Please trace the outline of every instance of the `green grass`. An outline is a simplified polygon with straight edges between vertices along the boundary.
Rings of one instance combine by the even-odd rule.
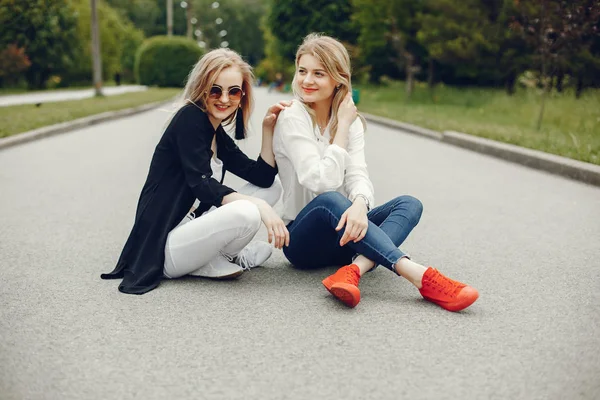
[[[535,129],[540,107],[539,91],[533,90],[519,90],[514,96],[509,96],[503,91],[498,89],[458,88],[440,85],[436,87],[433,93],[422,83],[417,86],[410,101],[406,100],[404,82],[393,82],[386,86],[359,85],[360,93],[359,110],[369,113],[417,125],[439,131],[452,130],[496,140],[600,165],[600,90],[586,90],[580,99],[576,99],[572,92],[559,93],[553,92],[548,96],[541,131]]]
[[[168,88],[151,88],[146,91],[81,100],[46,103],[37,108],[34,104],[0,107],[0,137],[5,137],[42,127],[105,112],[129,108],[149,103],[168,100],[180,93],[182,89]]]

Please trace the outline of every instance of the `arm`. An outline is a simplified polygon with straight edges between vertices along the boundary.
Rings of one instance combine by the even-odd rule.
[[[352,126],[349,139],[348,150],[350,157],[350,161],[347,166],[344,184],[344,188],[349,198],[352,202],[361,201],[371,209],[374,205],[374,191],[372,183],[369,177],[367,166],[365,159],[364,150],[365,145],[364,136],[364,130],[361,119],[357,119]]]
[[[277,173],[277,169],[273,160],[273,165],[271,165],[264,160],[261,154],[256,161],[249,158],[246,154],[242,152],[230,137],[223,131],[217,133],[217,149],[218,157],[223,161],[225,169],[245,180],[259,187],[271,187]],[[271,150],[271,159],[273,157]]]
[[[320,193],[335,190],[343,184],[345,167],[349,161],[349,154],[345,149],[336,144],[328,145],[322,157],[318,143],[309,120],[293,115],[282,115],[277,125],[276,135],[280,135],[283,147],[294,168],[300,184],[315,193]]]

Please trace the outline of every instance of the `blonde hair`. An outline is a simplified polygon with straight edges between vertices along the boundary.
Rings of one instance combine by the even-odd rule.
[[[189,74],[183,93],[183,101],[193,103],[205,112],[207,110],[206,105],[210,91],[220,73],[224,70],[231,67],[237,67],[243,76],[242,89],[245,94],[239,103],[243,113],[243,124],[246,132],[248,126],[248,122],[254,105],[253,102],[252,89],[254,78],[251,66],[243,60],[241,56],[236,52],[232,50],[224,48],[219,48],[206,53],[196,64]],[[223,121],[224,125],[228,125],[234,122],[237,114],[236,111]]]
[[[330,110],[329,123],[332,143],[338,127],[337,114],[340,104],[348,93],[352,93],[351,76],[351,66],[350,57],[346,48],[338,41],[334,38],[317,33],[311,33],[304,38],[303,42],[299,47],[297,51],[295,61],[296,71],[292,83],[292,87],[295,97],[301,101],[311,116],[314,124],[316,127],[316,116],[314,110],[302,99],[301,92],[297,79],[297,73],[300,59],[303,55],[308,54],[314,56],[323,66],[328,74],[336,83]],[[364,126],[366,125],[362,116],[359,116]]]

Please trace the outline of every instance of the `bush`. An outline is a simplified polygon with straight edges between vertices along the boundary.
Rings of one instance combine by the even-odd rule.
[[[140,47],[136,55],[135,66],[135,70],[136,78],[140,84],[164,87],[183,87],[190,71],[194,65],[204,53],[202,49],[192,40],[181,37],[177,37],[156,36],[146,40]]]

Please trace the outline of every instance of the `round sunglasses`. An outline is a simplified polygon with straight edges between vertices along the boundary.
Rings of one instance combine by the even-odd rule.
[[[233,86],[227,91],[229,99],[235,101],[239,101],[245,94],[241,88],[237,86]],[[219,86],[214,85],[211,89],[209,93],[209,98],[217,100],[221,98],[223,93],[223,89]]]

